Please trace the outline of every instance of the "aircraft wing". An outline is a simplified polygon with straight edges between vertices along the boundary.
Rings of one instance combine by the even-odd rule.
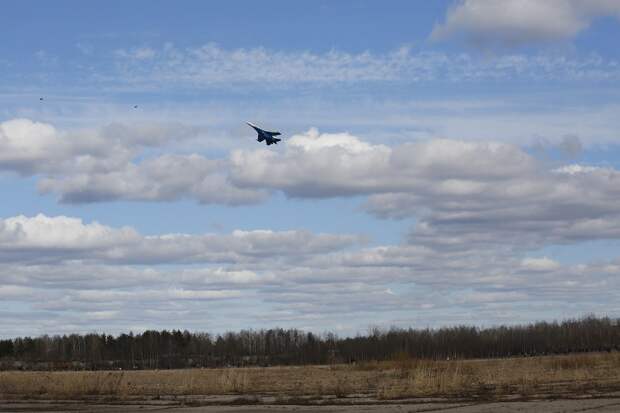
[[[258,132],[259,131],[263,131],[260,128],[253,124],[249,122],[246,122],[246,124],[247,124]]]
[[[282,134],[279,132],[273,132],[264,130],[259,127],[255,125],[250,122],[246,122],[246,124],[247,124],[258,132],[262,132],[268,134],[272,136],[277,136]]]

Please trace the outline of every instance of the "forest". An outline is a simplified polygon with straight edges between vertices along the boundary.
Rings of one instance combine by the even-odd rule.
[[[604,317],[587,316],[579,319],[571,319],[560,322],[537,322],[531,324],[482,328],[467,326],[457,326],[434,329],[370,328],[368,334],[341,338],[332,333],[317,334],[293,329],[280,329],[243,330],[216,335],[203,332],[152,330],[115,336],[95,333],[16,338],[0,340],[0,369],[56,370],[137,369],[159,369],[205,367],[299,365],[380,361],[403,357],[440,360],[446,359],[495,358],[620,350],[620,320]]]

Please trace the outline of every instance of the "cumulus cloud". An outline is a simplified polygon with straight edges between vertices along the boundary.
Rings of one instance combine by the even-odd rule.
[[[411,192],[429,184],[431,180],[442,181],[444,186],[438,191],[449,193],[467,193],[481,191],[476,179],[501,180],[526,172],[533,172],[538,168],[535,160],[513,145],[491,142],[468,142],[442,139],[403,144],[396,147],[369,144],[350,134],[319,134],[317,130],[310,130],[307,134],[293,136],[287,141],[285,153],[278,153],[269,150],[249,151],[234,151],[231,156],[231,180],[240,187],[254,187],[260,185],[281,190],[292,196],[317,197],[403,192]]]
[[[288,141],[284,152],[261,150],[232,152],[231,181],[239,187],[279,190],[292,197],[313,198],[353,195],[368,195],[366,210],[381,218],[417,217],[418,223],[414,236],[417,240],[432,238],[437,243],[440,235],[445,238],[444,243],[465,238],[482,242],[510,242],[516,234],[529,243],[553,241],[568,242],[589,239],[620,237],[620,217],[615,206],[620,200],[616,182],[620,177],[620,172],[612,168],[598,168],[580,165],[566,165],[556,169],[514,145],[495,142],[471,142],[441,139],[408,143],[393,147],[369,144],[349,134],[321,134],[311,129],[307,134],[294,136]]]
[[[517,236],[527,245],[548,242],[573,242],[591,239],[614,239],[620,237],[620,215],[615,208],[620,198],[616,183],[620,178],[620,172],[610,167],[603,168],[584,165],[553,165],[535,157],[516,145],[492,141],[465,141],[450,139],[438,139],[409,142],[394,146],[369,143],[349,133],[321,133],[315,129],[290,137],[276,149],[233,150],[228,157],[211,159],[199,154],[160,155],[139,160],[130,157],[149,145],[161,145],[167,134],[148,133],[149,129],[131,136],[123,126],[109,126],[112,131],[93,133],[96,138],[88,145],[77,146],[51,126],[20,120],[16,123],[4,122],[4,135],[10,138],[4,158],[19,159],[34,168],[44,163],[47,172],[40,171],[39,191],[57,194],[62,202],[78,203],[122,200],[137,201],[171,201],[179,199],[192,199],[202,203],[238,205],[262,202],[277,191],[296,198],[322,198],[352,196],[366,196],[365,209],[376,217],[396,219],[414,217],[419,221],[411,239],[445,245],[455,245],[463,239],[479,242],[502,242]],[[579,138],[566,137],[559,146],[574,154],[582,149]],[[103,136],[123,136],[127,139],[112,140],[112,145],[121,146],[119,156],[105,146]],[[57,145],[72,148],[61,151],[62,155],[45,157],[40,150]],[[26,145],[29,158],[26,162],[19,145]],[[76,155],[76,147],[88,149]]]
[[[136,241],[139,236],[137,232],[131,228],[127,227],[116,229],[102,225],[97,222],[84,225],[81,219],[62,216],[50,217],[40,214],[30,218],[22,215],[0,220],[0,248],[18,250],[25,248],[42,249],[73,249],[90,250],[94,248],[113,247]]]
[[[588,27],[596,17],[609,15],[620,18],[620,4],[613,0],[558,0],[548,1],[526,0],[464,0],[455,3],[448,11],[444,22],[436,25],[431,34],[431,39],[440,40],[461,37],[479,46],[499,45],[510,46],[549,41],[569,39]]]
[[[200,128],[174,123],[155,123],[130,126],[119,123],[113,123],[97,129],[87,129],[72,131],[62,131],[49,124],[23,119],[14,119],[0,123],[0,169],[26,175],[40,175],[39,190],[44,193],[59,193],[61,202],[82,203],[115,200],[135,200],[156,201],[192,198],[204,203],[216,203],[232,205],[257,203],[268,195],[263,191],[238,188],[230,184],[227,177],[227,161],[208,159],[197,154],[148,157],[141,162],[135,160],[143,156],[147,150],[165,147],[168,143],[182,141],[196,136],[201,132]]]
[[[175,234],[164,234],[156,236],[143,236],[130,227],[112,228],[96,222],[85,224],[80,219],[62,216],[51,217],[40,214],[34,217],[18,216],[0,220],[0,255],[7,261],[23,260],[27,262],[42,261],[53,261],[60,262],[78,259],[96,262],[144,264],[170,263],[174,262],[187,263],[199,262],[206,263],[232,263],[257,261],[269,256],[273,261],[299,259],[306,256],[350,247],[364,241],[360,236],[350,235],[315,234],[305,231],[288,231],[274,232],[269,230],[235,231],[228,235],[205,234],[201,235]],[[242,271],[234,276],[238,278],[244,276]]]
[[[0,124],[0,166],[6,169],[13,170],[25,174],[31,174],[49,164],[51,160],[64,159],[71,155],[71,150],[58,136],[58,132],[53,126],[24,119],[13,119]]]
[[[130,126],[118,123],[113,123],[97,129],[84,129],[72,131],[60,130],[49,124],[22,118],[18,118],[0,122],[0,169],[17,172],[23,175],[31,175],[39,173],[54,174],[61,174],[67,171],[108,171],[117,169],[127,163],[145,149],[163,146],[166,142],[186,140],[200,132],[198,128],[174,123],[166,124],[161,123],[141,124]]]
[[[61,202],[74,203],[83,203],[120,200],[141,201],[168,201],[191,197],[202,203],[215,203],[233,205],[258,203],[267,197],[266,191],[240,188],[230,185],[227,175],[227,161],[209,159],[196,154],[190,155],[164,155],[138,163],[128,162],[114,170],[90,171],[81,171],[63,176],[45,178],[40,181],[39,190],[45,193],[59,193]]]
[[[386,184],[381,175],[388,161],[391,149],[382,145],[370,145],[349,134],[319,134],[316,129],[312,129],[306,134],[293,136],[286,142],[286,152],[282,154],[269,150],[235,151],[231,154],[231,179],[236,185],[247,188],[259,186],[281,190],[290,195],[304,197],[318,197],[341,196],[371,192]],[[368,173],[371,166],[376,169],[377,176]]]
[[[447,250],[404,244],[347,250],[341,249],[311,249],[306,258],[271,263],[264,268],[266,253],[261,260],[244,260],[241,254],[226,265],[174,267],[167,265],[121,265],[104,261],[89,264],[87,259],[78,259],[54,264],[26,265],[4,261],[0,266],[0,297],[31,309],[26,311],[30,332],[61,332],[90,331],[94,328],[116,331],[138,330],[146,328],[184,328],[221,331],[252,325],[256,327],[280,325],[324,331],[335,311],[349,319],[346,332],[364,331],[369,317],[391,324],[397,321],[407,326],[419,320],[427,324],[455,323],[455,318],[471,312],[471,318],[458,318],[462,322],[480,324],[533,319],[555,312],[614,311],[609,303],[618,302],[620,265],[617,261],[572,265],[563,265],[548,257],[523,258],[494,247]],[[233,235],[239,237],[272,237],[268,231],[258,234],[241,232]],[[7,323],[3,334],[10,336],[24,327]],[[4,310],[3,319],[13,319],[11,311]],[[218,241],[233,249],[226,237]],[[88,251],[82,250],[83,258],[89,257]]]

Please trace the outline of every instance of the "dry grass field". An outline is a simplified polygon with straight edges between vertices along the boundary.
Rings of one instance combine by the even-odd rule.
[[[512,397],[525,399],[529,397],[550,398],[573,397],[577,395],[602,395],[620,391],[620,352],[503,359],[441,361],[417,360],[404,357],[394,361],[351,365],[253,368],[122,371],[37,372],[8,371],[0,373],[0,400],[34,399],[59,400],[93,398],[118,401],[192,396],[225,395],[236,395],[251,403],[253,397],[269,395],[278,398],[305,400],[324,398],[367,397],[377,401],[422,397],[451,397],[463,399],[496,399]]]

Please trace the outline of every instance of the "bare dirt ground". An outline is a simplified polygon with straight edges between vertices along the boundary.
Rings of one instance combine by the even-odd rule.
[[[293,405],[252,405],[228,406],[216,405],[194,406],[168,402],[105,404],[65,401],[38,401],[0,402],[0,412],[9,413],[38,412],[87,412],[100,413],[121,412],[134,413],[141,412],[160,411],[186,413],[240,413],[295,412],[301,413],[312,412],[328,413],[377,412],[406,412],[415,413],[420,412],[483,413],[521,412],[542,413],[579,412],[620,412],[620,395],[613,397],[586,399],[540,400],[528,401],[461,401],[439,400],[396,403],[368,404],[326,405],[315,406]]]

